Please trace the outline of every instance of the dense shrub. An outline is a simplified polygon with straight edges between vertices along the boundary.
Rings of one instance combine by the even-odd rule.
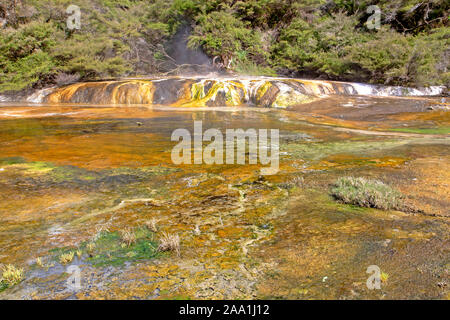
[[[37,84],[44,79],[51,83],[60,74],[74,75],[75,78],[90,79],[120,76],[140,73],[145,74],[157,72],[159,48],[157,44],[162,42],[170,34],[171,4],[166,1],[158,0],[152,2],[124,0],[117,1],[105,0],[81,0],[76,2],[81,10],[81,30],[69,30],[66,25],[67,16],[66,8],[74,2],[70,0],[24,0],[21,7],[16,8],[18,12],[32,12],[28,20],[16,27],[10,24],[0,32],[0,91],[21,90]]]
[[[54,36],[57,31],[52,23],[44,23],[40,21],[36,21],[29,24],[20,26],[17,30],[13,29],[6,29],[0,35],[0,91],[11,90],[18,90],[26,88],[39,80],[41,76],[45,75],[52,72],[56,65],[49,53],[56,44]]]
[[[190,38],[189,45],[193,47],[201,46],[209,56],[219,56],[226,67],[236,66],[237,63],[257,61],[264,63],[266,58],[265,53],[262,49],[261,37],[259,32],[253,30],[244,22],[236,18],[231,12],[225,11],[215,11],[208,14],[202,14],[196,18],[198,22]]]
[[[450,43],[450,30],[447,28],[435,29],[431,34],[417,36],[409,35],[403,35],[391,30],[385,29],[377,33],[375,37],[366,43],[358,43],[352,49],[348,58],[356,63],[363,69],[369,72],[370,78],[372,82],[382,82],[390,84],[405,84],[418,86],[429,85],[440,85],[444,84],[448,85],[448,54]]]
[[[449,84],[450,32],[448,26],[450,3],[444,0],[255,0],[80,0],[76,2],[82,13],[80,30],[68,30],[66,24],[66,9],[73,0],[9,0],[0,2],[0,91],[17,90],[56,83],[61,74],[72,79],[89,79],[136,75],[145,75],[168,71],[173,64],[164,47],[180,27],[190,23],[192,30],[188,45],[201,48],[212,60],[216,55],[228,70],[240,73],[262,75],[286,74],[300,76],[305,75],[340,80],[416,86]],[[365,10],[374,3],[381,8],[381,30],[369,30],[366,25],[369,14]]]
[[[351,62],[348,58],[348,54],[354,45],[366,41],[366,37],[355,30],[358,21],[353,17],[349,17],[341,13],[337,13],[334,17],[328,17],[316,20],[314,23],[309,23],[301,19],[295,19],[287,28],[283,29],[280,35],[279,40],[272,48],[272,56],[274,65],[279,68],[286,68],[300,72],[305,71],[313,71],[333,76],[345,75],[350,69]]]

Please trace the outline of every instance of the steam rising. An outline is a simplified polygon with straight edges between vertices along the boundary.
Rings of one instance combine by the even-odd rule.
[[[196,49],[190,49],[187,44],[188,44],[188,38],[192,31],[191,25],[187,24],[180,26],[178,30],[171,40],[166,44],[166,51],[171,58],[173,58],[176,64],[183,69],[191,69],[190,72],[195,71],[195,73],[204,72],[208,72],[217,71],[213,66],[212,61],[200,48]]]

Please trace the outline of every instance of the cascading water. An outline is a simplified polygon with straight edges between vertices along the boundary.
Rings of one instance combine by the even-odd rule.
[[[355,83],[279,78],[188,78],[174,77],[162,79],[133,79],[77,83],[58,88],[52,88],[39,91],[28,97],[27,102],[44,103],[60,103],[106,105],[162,105],[180,107],[235,106],[249,106],[283,108],[298,104],[310,102],[321,97],[331,95],[358,95],[381,96],[422,96],[439,95],[444,93],[445,87],[433,87],[422,89],[399,87],[389,87]]]

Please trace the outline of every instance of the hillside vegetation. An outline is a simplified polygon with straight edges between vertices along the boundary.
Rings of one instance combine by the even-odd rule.
[[[177,67],[177,62],[168,54],[167,45],[181,27],[188,25],[191,30],[188,47],[199,48],[230,72],[254,75],[279,75],[355,81],[409,86],[449,85],[450,29],[448,20],[450,5],[448,0],[382,0],[378,1],[362,0],[246,0],[116,0],[0,0],[0,92],[23,90],[90,79],[157,74],[167,72]],[[70,30],[66,23],[69,15],[66,10],[72,3],[81,9],[81,28]],[[381,25],[379,29],[371,29],[368,23],[372,14],[366,10],[371,5],[378,5],[381,10]]]

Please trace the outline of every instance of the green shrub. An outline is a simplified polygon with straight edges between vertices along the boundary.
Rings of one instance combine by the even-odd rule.
[[[357,32],[355,28],[359,21],[354,17],[349,17],[343,14],[339,13],[332,17],[325,17],[317,20],[311,23],[299,18],[293,20],[289,26],[281,32],[279,40],[272,48],[272,56],[274,66],[280,69],[286,68],[300,72],[313,70],[317,72],[326,74],[330,76],[339,76],[348,73],[353,62],[347,57],[352,47],[357,43],[363,43],[368,40],[366,35]]]
[[[253,76],[275,76],[277,75],[275,71],[270,67],[265,66],[261,66],[251,61],[244,61],[238,60],[238,61],[234,66],[234,70],[239,73],[241,74]]]
[[[71,0],[20,0],[14,9],[0,2],[0,17],[7,17],[7,25],[0,30],[0,91],[18,90],[52,84],[61,74],[81,80],[167,72],[168,59],[162,47],[177,30],[180,25],[191,24],[194,29],[189,42],[190,47],[201,47],[212,58],[218,55],[226,67],[236,72],[252,75],[274,75],[274,70],[281,73],[314,75],[332,79],[412,86],[449,85],[450,75],[448,68],[450,40],[448,14],[450,4],[445,0],[422,1],[418,0],[356,0],[306,0],[302,1],[284,0],[79,0],[75,3]],[[365,10],[374,3],[382,9],[382,30],[368,30],[365,25],[369,15]],[[81,30],[68,30],[66,24],[66,7],[74,3],[81,8]]]
[[[403,36],[393,31],[388,30],[384,30],[374,35],[374,38],[365,43],[358,43],[351,49],[349,54],[348,59],[370,74],[370,79],[374,82],[397,83],[408,82],[408,61],[410,60],[413,49],[413,40],[411,36]]]
[[[362,79],[367,82],[395,85],[427,86],[432,85],[448,85],[448,49],[450,45],[450,32],[448,28],[437,28],[429,32],[416,35],[399,33],[387,26],[383,26],[380,31],[372,32],[359,27],[360,22],[358,16],[349,16],[336,12],[333,16],[317,17],[311,23],[297,17],[285,28],[281,32],[278,40],[271,48],[272,65],[279,70],[292,70],[299,73],[310,72],[326,75],[330,78],[347,80]]]
[[[56,43],[53,37],[57,31],[51,23],[44,23],[40,21],[36,21],[26,25],[21,26],[17,30],[10,28],[0,34],[0,91],[13,90],[20,90],[29,86],[38,81],[41,77],[51,73],[55,66],[55,64],[48,52]]]
[[[123,0],[119,1],[103,0],[79,0],[76,4],[81,8],[81,30],[68,30],[66,24],[66,8],[74,2],[70,0],[24,0],[23,10],[33,9],[29,20],[15,28],[8,27],[0,33],[0,91],[17,91],[34,86],[40,82],[50,82],[59,74],[75,74],[84,79],[104,78],[129,75],[138,72],[137,67],[144,68],[144,72],[154,72],[158,70],[157,63],[153,56],[160,48],[155,44],[162,43],[171,32],[170,21],[172,16],[171,3],[163,0],[149,2],[142,0]],[[137,43],[142,43],[144,39],[146,48],[138,48]]]
[[[264,53],[262,46],[260,33],[250,28],[249,25],[238,19],[230,12],[225,11],[215,11],[208,14],[202,14],[197,17],[197,24],[194,29],[192,34],[189,39],[189,46],[193,48],[201,46],[207,54],[213,57],[217,56],[221,57],[223,63],[226,67],[234,61],[234,63],[248,61],[264,61]]]
[[[417,86],[434,85],[439,85],[446,84],[445,75],[448,65],[448,57],[444,56],[446,51],[450,45],[450,31],[446,28],[436,30],[430,34],[426,34],[418,36],[406,35],[402,35],[394,31],[385,29],[376,34],[376,38],[366,43],[358,44],[353,47],[348,58],[356,63],[364,70],[369,71],[372,82],[382,82],[390,84],[405,84]]]

